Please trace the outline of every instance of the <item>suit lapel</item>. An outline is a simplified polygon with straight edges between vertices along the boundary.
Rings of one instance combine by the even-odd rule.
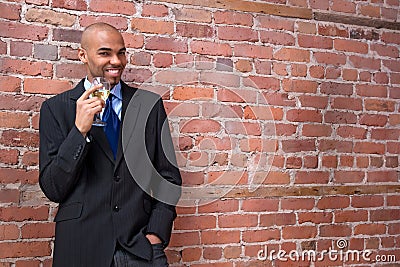
[[[91,127],[90,133],[93,138],[95,142],[103,151],[110,161],[114,162],[114,157],[108,140],[104,131],[103,127],[93,126]]]
[[[139,113],[140,103],[136,99],[138,94],[136,93],[137,89],[127,86],[125,83],[121,82],[122,97],[123,101],[122,102],[121,121],[122,121],[120,129],[118,146],[116,160],[115,169],[117,168],[121,161],[123,157],[123,152],[125,148],[122,144],[127,144],[132,135],[136,122]],[[128,111],[129,122],[124,123],[125,116]]]
[[[85,91],[84,86],[84,79],[82,79],[71,92],[70,94],[70,98],[76,102],[76,101],[83,93]],[[76,112],[76,110],[73,111]]]
[[[114,162],[114,158],[109,143],[102,127],[100,127],[92,126],[91,131],[90,129],[90,134],[93,138],[95,143],[100,147],[108,158],[113,162]],[[76,109],[76,102],[79,98],[84,92],[85,91],[84,84],[84,80],[86,79],[82,79],[80,82],[72,92],[70,98],[74,101],[75,107]]]
[[[99,127],[93,126],[90,131],[90,133],[93,138],[95,142],[102,150],[111,162],[115,162],[115,169],[117,168],[121,161],[123,157],[123,150],[122,145],[123,143],[127,144],[132,135],[135,126],[139,111],[140,105],[139,101],[135,101],[137,94],[134,94],[138,89],[130,87],[121,81],[122,99],[121,124],[119,136],[119,141],[116,159],[115,161],[107,138],[104,132],[103,127]],[[82,79],[75,89],[71,93],[71,98],[76,104],[76,100],[82,95],[85,90],[84,87],[84,79]],[[129,122],[124,125],[124,121],[125,115],[128,110],[129,114]]]

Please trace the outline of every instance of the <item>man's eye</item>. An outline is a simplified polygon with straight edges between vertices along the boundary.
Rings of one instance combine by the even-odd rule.
[[[103,56],[106,56],[110,53],[106,52],[100,52],[99,54]]]

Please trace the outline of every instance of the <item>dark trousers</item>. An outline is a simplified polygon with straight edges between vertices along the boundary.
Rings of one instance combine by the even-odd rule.
[[[152,261],[148,261],[140,258],[128,252],[119,246],[118,245],[116,249],[111,267],[169,267],[167,260],[162,244],[152,244],[153,252],[153,257]]]

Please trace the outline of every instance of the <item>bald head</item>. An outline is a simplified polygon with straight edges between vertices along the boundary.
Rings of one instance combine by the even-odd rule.
[[[90,43],[93,39],[95,34],[99,32],[105,32],[116,33],[120,35],[119,31],[113,26],[109,24],[101,22],[97,23],[95,23],[90,25],[86,27],[82,34],[81,39],[81,47],[86,49],[88,48]]]
[[[114,27],[105,23],[96,23],[87,27],[82,34],[81,41],[81,48],[78,49],[78,55],[81,61],[85,64],[87,71],[87,76],[90,82],[93,77],[104,77],[109,80],[112,86],[116,84],[120,81],[122,73],[127,63],[126,54],[125,56],[126,50],[123,38],[120,32]]]

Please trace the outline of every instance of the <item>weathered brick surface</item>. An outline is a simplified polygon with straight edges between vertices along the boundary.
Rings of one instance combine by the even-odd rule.
[[[61,13],[46,9],[42,9],[32,8],[34,9],[29,9],[25,15],[26,20],[29,21],[36,22],[40,22],[46,24],[52,24],[58,26],[71,26],[75,23],[76,17],[67,13]]]
[[[164,99],[184,184],[184,196],[201,195],[200,199],[182,201],[177,209],[178,214],[167,255],[171,266],[266,266],[272,262],[256,260],[258,251],[263,248],[289,251],[302,249],[321,250],[337,247],[337,239],[345,239],[351,249],[363,250],[370,249],[374,255],[395,255],[397,261],[378,266],[397,266],[400,262],[400,192],[398,171],[400,159],[400,45],[399,0],[352,1],[348,0],[316,1],[296,0],[236,1],[165,0],[149,1],[20,0],[0,2],[0,266],[51,266],[54,231],[53,220],[57,205],[48,201],[38,187],[38,122],[40,105],[48,97],[72,88],[86,72],[77,55],[82,29],[93,22],[102,21],[112,24],[122,32],[126,44],[129,63],[123,79],[133,85],[159,93]],[[276,260],[274,266],[309,266],[311,262],[287,262]],[[325,259],[314,266],[343,266],[343,262]],[[370,262],[350,261],[346,266],[370,266]]]

